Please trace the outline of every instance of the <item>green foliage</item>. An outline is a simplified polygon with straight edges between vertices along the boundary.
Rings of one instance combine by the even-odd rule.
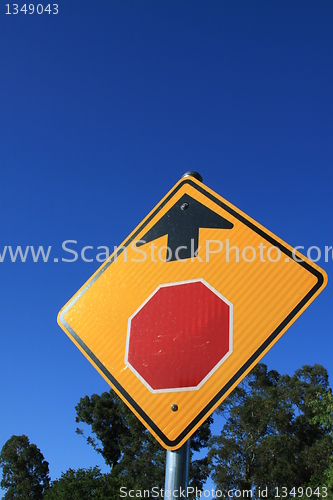
[[[17,499],[26,500],[30,499],[39,500],[43,498],[43,494],[49,484],[49,473],[48,462],[46,462],[42,454],[35,444],[30,444],[28,437],[24,435],[18,436],[13,435],[4,445],[0,454],[0,463],[3,475],[1,483],[1,487],[7,490],[4,496],[4,500],[12,500]]]
[[[333,397],[328,385],[327,371],[319,365],[301,367],[292,377],[268,370],[264,364],[259,364],[252,371],[221,405],[217,412],[226,420],[220,435],[211,437],[211,416],[191,438],[190,486],[201,489],[210,472],[218,490],[225,492],[231,489],[250,490],[258,495],[258,489],[267,489],[269,498],[274,498],[276,494],[275,487],[285,487],[289,492],[301,487],[317,491],[317,487],[327,487],[327,500],[333,500]],[[114,392],[82,398],[76,408],[76,423],[84,423],[91,428],[91,435],[86,436],[87,442],[101,453],[112,472],[103,475],[98,467],[88,469],[68,470],[49,486],[48,465],[39,449],[24,436],[12,436],[1,449],[0,459],[3,475],[1,486],[6,489],[4,500],[90,500],[119,499],[120,487],[136,490],[150,490],[154,487],[164,488],[166,452]],[[194,453],[208,448],[208,456],[194,460]],[[83,430],[77,429],[78,434],[83,434]]]
[[[317,393],[315,398],[310,404],[314,412],[313,423],[319,423],[325,427],[329,431],[333,440],[333,430],[332,432],[333,424],[333,394],[331,388],[327,392],[323,391]]]
[[[165,464],[166,452],[120,399],[113,390],[100,396],[96,394],[89,397],[82,398],[76,408],[77,416],[75,421],[85,423],[89,425],[95,437],[89,435],[86,439],[89,444],[104,457],[106,463],[111,466],[113,475],[118,477],[122,484],[132,488],[149,489],[153,487],[163,488],[165,477]],[[190,479],[189,484],[200,489],[209,475],[207,457],[197,460],[191,460],[189,475]],[[210,417],[200,428],[191,439],[191,455],[206,446],[211,435],[210,427],[212,421]],[[83,435],[82,429],[77,429],[78,433]]]
[[[95,500],[118,499],[120,486],[117,480],[109,474],[105,474],[103,475],[98,467],[87,469],[82,469],[74,470],[70,469],[61,475],[61,478],[52,482],[51,487],[46,492],[43,498],[45,500]]]
[[[313,423],[317,423],[321,425],[330,435],[333,442],[333,396],[331,388],[330,390],[326,392],[324,391],[318,392],[315,399],[311,401],[310,406],[312,407],[314,415],[312,421]],[[322,479],[323,483],[327,485],[328,491],[328,499],[333,500],[333,456],[331,455],[327,469],[324,471]]]
[[[274,498],[274,487],[283,486],[289,489],[309,484],[315,480],[318,487],[322,482],[323,473],[327,468],[333,448],[329,433],[332,429],[332,425],[323,426],[313,422],[314,413],[311,404],[317,393],[328,394],[328,376],[326,370],[319,365],[302,367],[291,377],[285,375],[281,376],[275,371],[268,372],[265,364],[259,364],[230,395],[217,411],[226,419],[221,435],[212,437],[210,442],[209,461],[212,477],[218,487],[224,491],[233,488],[246,490],[266,487]]]

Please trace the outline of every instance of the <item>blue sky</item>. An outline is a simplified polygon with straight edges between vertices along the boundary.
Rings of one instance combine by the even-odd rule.
[[[81,397],[108,390],[108,386],[57,325],[57,312],[98,267],[99,262],[61,262],[63,240],[76,240],[78,252],[83,246],[118,246],[187,170],[199,171],[207,185],[293,246],[320,247],[323,256],[318,263],[332,277],[332,252],[327,263],[324,258],[325,246],[332,246],[332,162],[333,102],[332,23],[333,9],[332,1],[187,1],[60,1],[58,15],[6,14],[6,3],[1,1],[0,24],[1,77],[0,82],[0,254],[6,246],[52,246],[50,262],[33,262],[30,256],[25,263],[11,262],[7,254],[0,264],[1,330],[1,386],[0,447],[13,434],[27,434],[48,460],[53,480],[67,469],[103,464],[103,460],[75,432],[75,406]],[[333,377],[332,348],[332,288],[330,284],[263,359],[271,368],[287,374],[306,364],[322,363]]]

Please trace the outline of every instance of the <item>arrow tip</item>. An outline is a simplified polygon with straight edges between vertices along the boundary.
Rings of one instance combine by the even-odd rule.
[[[198,172],[194,171],[188,171],[181,177],[183,178],[189,176],[193,177],[200,181],[201,182],[203,182],[203,178],[202,177]]]

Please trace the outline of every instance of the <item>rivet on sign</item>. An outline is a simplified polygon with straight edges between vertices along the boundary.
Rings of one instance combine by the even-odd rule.
[[[180,208],[182,209],[180,210],[186,210],[188,208],[189,204],[186,202],[182,204]]]
[[[178,410],[178,405],[176,404],[172,404],[171,406],[171,410],[175,412],[176,411]]]

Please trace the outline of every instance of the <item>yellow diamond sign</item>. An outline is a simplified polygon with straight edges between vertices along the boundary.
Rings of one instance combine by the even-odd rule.
[[[325,272],[275,235],[192,176],[182,178],[63,308],[57,321],[70,338],[161,444],[168,449],[179,448],[264,355],[328,283]]]

